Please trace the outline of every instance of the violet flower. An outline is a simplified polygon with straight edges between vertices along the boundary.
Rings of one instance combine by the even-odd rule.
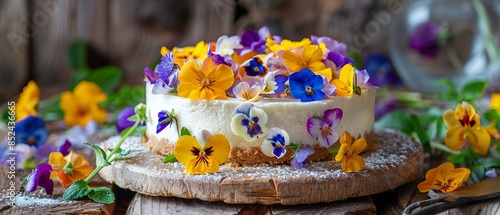
[[[340,123],[343,115],[342,109],[338,108],[330,109],[324,111],[324,115],[320,118],[313,117],[308,119],[306,127],[308,131],[311,136],[318,139],[321,145],[327,148],[331,147],[339,139],[339,135],[336,129]]]
[[[128,108],[124,108],[118,115],[118,118],[116,124],[116,128],[118,133],[120,133],[127,128],[133,126],[135,122],[129,120],[129,116],[130,117],[136,114],[135,113],[134,107],[126,107]]]
[[[351,64],[355,61],[351,58],[339,52],[335,51],[331,51],[327,53],[327,55],[326,59],[331,61],[336,65],[336,69],[338,70],[347,64]]]
[[[267,48],[266,43],[266,41],[267,37],[271,37],[271,34],[268,27],[264,26],[264,27],[260,28],[258,32],[257,32],[253,30],[247,30],[242,33],[241,38],[241,45],[243,45],[243,48],[239,50],[238,54],[243,55],[247,54],[248,52],[253,51],[259,54],[260,53],[264,53]],[[272,38],[276,40],[281,40],[280,38],[276,38]]]
[[[47,194],[52,195],[54,186],[54,182],[50,179],[51,171],[52,173],[52,168],[50,164],[46,163],[39,164],[36,168],[27,178],[28,181],[26,187],[26,192],[31,193],[29,192],[34,192],[38,186],[42,187],[45,191]]]
[[[279,158],[283,157],[286,153],[286,149],[285,146],[289,145],[290,141],[288,133],[284,130],[277,128],[271,128],[268,132],[267,137],[264,141],[261,146],[261,150],[266,156]]]
[[[310,155],[314,153],[314,149],[310,147],[306,146],[307,147],[300,147],[297,151],[291,162],[291,165],[297,169],[299,169],[303,167],[307,162],[306,158]]]
[[[322,76],[316,75],[309,69],[306,68],[291,74],[289,78],[290,88],[290,92],[293,97],[298,99],[302,102],[306,102],[315,101],[323,99],[326,95],[322,90],[324,86]]]
[[[312,44],[319,45],[323,43],[328,50],[337,52],[345,56],[347,55],[347,51],[348,49],[346,45],[335,40],[329,37],[318,37],[314,35],[312,35],[310,36],[311,42]]]
[[[409,44],[410,48],[418,52],[424,56],[428,58],[432,58],[436,57],[439,47],[438,38],[441,30],[440,25],[435,22],[431,21],[427,21],[417,25],[410,36]]]
[[[158,118],[159,116],[158,123],[156,132],[157,134],[160,132],[170,125],[175,119],[173,116],[173,109],[172,112],[171,112],[165,110],[158,112]]]
[[[49,133],[45,126],[45,122],[41,118],[34,116],[28,116],[17,123],[15,128],[16,138],[15,140],[16,144],[27,144],[31,146],[39,147],[45,144],[49,136]]]
[[[156,67],[153,73],[147,66],[144,70],[145,75],[148,79],[150,83],[154,85],[152,92],[154,94],[159,94],[168,93],[176,87],[178,83],[178,78],[177,78],[179,70],[176,65],[173,61],[174,56],[171,52],[167,52],[161,59],[160,63]]]

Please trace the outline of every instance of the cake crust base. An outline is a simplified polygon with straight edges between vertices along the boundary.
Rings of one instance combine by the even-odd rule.
[[[244,204],[279,204],[288,205],[336,201],[354,197],[370,195],[393,189],[418,178],[422,172],[423,166],[423,151],[419,143],[409,136],[393,130],[379,129],[374,132],[373,138],[377,139],[377,151],[363,153],[366,165],[365,169],[354,173],[344,173],[340,168],[340,164],[329,161],[324,161],[307,164],[301,169],[296,169],[288,165],[255,165],[235,166],[226,164],[221,166],[218,173],[202,175],[189,175],[184,173],[184,165],[179,163],[162,163],[163,156],[152,153],[141,144],[141,137],[132,137],[127,139],[122,146],[134,150],[127,158],[113,162],[110,166],[104,167],[99,173],[102,178],[121,187],[135,191],[139,193],[154,196],[171,196],[183,198],[195,198],[207,201],[223,201],[227,203]],[[117,136],[110,139],[103,143],[103,147],[113,147],[121,139]]]

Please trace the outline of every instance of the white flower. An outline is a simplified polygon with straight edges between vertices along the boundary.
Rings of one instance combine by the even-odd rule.
[[[216,50],[214,53],[218,54],[222,56],[228,55],[232,55],[233,54],[235,49],[239,49],[244,47],[240,44],[240,36],[237,36],[237,35],[229,37],[225,35],[224,35],[220,37],[219,37],[216,43]]]
[[[288,133],[284,130],[277,128],[272,128],[268,130],[268,132],[266,140],[262,143],[261,147],[261,151],[267,156],[271,157],[275,156],[278,159],[282,157],[286,154],[286,150],[285,145],[289,145],[290,141]]]

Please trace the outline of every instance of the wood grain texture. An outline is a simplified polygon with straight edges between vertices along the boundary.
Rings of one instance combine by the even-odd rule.
[[[260,165],[252,166],[234,167],[227,165],[223,165],[218,173],[205,175],[188,175],[184,173],[184,166],[179,163],[162,163],[162,156],[153,154],[140,145],[140,137],[130,138],[126,140],[125,145],[135,150],[134,154],[103,169],[100,174],[108,182],[114,183],[123,188],[130,189],[139,193],[155,196],[171,196],[191,199],[195,198],[207,201],[223,201],[227,203],[242,204],[260,203],[269,205],[276,204],[288,205],[323,202],[330,202],[355,197],[365,196],[390,190],[411,181],[421,175],[423,162],[423,154],[420,145],[411,138],[399,132],[381,129],[375,131],[375,137],[380,142],[377,151],[365,154],[366,168],[360,172],[347,174],[342,172],[338,163],[332,165],[330,161],[312,163],[299,171],[289,166],[264,166]],[[115,137],[103,143],[110,148],[120,139]]]
[[[206,214],[226,214],[251,215],[255,214],[298,215],[333,214],[376,214],[376,207],[370,197],[363,197],[329,203],[323,203],[287,206],[281,205],[271,205],[253,204],[249,205],[239,204],[228,204],[221,202],[208,202],[195,199],[184,199],[169,197],[158,197],[136,194],[127,211],[127,215],[144,214],[156,214],[160,215],[175,214],[203,215]]]

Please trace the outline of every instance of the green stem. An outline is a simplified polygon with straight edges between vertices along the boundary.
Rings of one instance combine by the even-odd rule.
[[[94,170],[84,181],[88,183],[104,166],[100,165],[102,166],[97,166],[95,170],[94,168]]]
[[[480,23],[479,29],[484,37],[484,38],[487,43],[485,46],[486,51],[490,59],[490,62],[493,63],[497,62],[499,59],[500,54],[500,50],[497,48],[498,46],[495,41],[493,34],[492,34],[490,22],[485,8],[481,1],[482,0],[472,0],[472,3],[475,9],[479,19]]]
[[[172,117],[175,124],[176,128],[178,132],[178,136],[180,139],[181,135],[181,130],[179,129],[178,122],[176,117]]]

